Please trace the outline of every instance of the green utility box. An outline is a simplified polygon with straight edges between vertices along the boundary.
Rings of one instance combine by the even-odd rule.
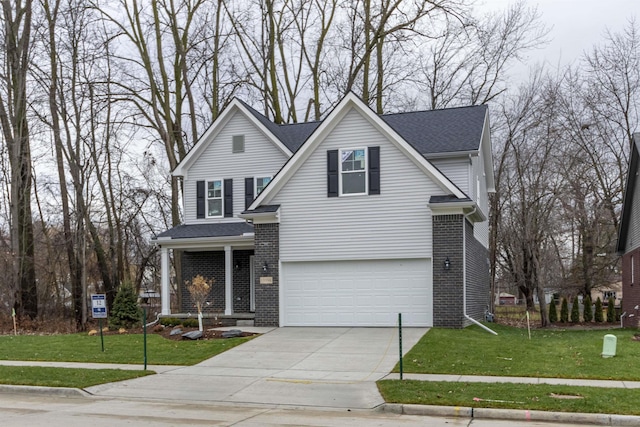
[[[604,336],[602,356],[603,358],[607,358],[615,356],[616,354],[617,336],[610,334]]]

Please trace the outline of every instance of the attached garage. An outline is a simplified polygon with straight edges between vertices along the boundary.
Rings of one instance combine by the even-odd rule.
[[[375,326],[388,327],[397,325],[398,313],[402,313],[403,326],[431,326],[433,322],[431,261],[427,259],[394,259],[388,260],[334,261],[310,262],[283,262],[281,266],[280,286],[281,298],[281,326]]]

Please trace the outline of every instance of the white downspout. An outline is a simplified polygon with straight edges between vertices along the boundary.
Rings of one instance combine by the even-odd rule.
[[[465,318],[489,332],[495,335],[499,335],[496,332],[489,328],[472,318],[467,314],[466,305],[467,302],[466,299],[467,282],[466,277],[466,222],[467,218],[475,213],[477,209],[477,205],[471,212],[467,214],[463,214],[463,260],[462,258],[463,266],[463,314]]]

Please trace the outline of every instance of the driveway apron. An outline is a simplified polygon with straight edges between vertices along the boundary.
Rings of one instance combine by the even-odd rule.
[[[176,368],[157,375],[126,381],[90,387],[87,391],[95,395],[108,397],[158,399],[256,404],[347,408],[360,409],[373,408],[383,403],[375,382],[391,371],[399,358],[398,331],[394,328],[308,328],[287,327],[275,329],[233,349],[193,366]],[[405,354],[426,332],[428,328],[405,328],[402,334],[403,350]]]

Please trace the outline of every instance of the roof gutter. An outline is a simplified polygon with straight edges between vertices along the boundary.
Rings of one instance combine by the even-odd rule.
[[[466,319],[486,330],[494,335],[498,335],[496,332],[477,321],[471,317],[467,313],[467,303],[466,299],[467,293],[467,285],[466,262],[466,222],[467,218],[474,214],[478,207],[474,207],[474,210],[467,214],[463,214],[463,260],[462,258],[463,266],[463,314]]]

